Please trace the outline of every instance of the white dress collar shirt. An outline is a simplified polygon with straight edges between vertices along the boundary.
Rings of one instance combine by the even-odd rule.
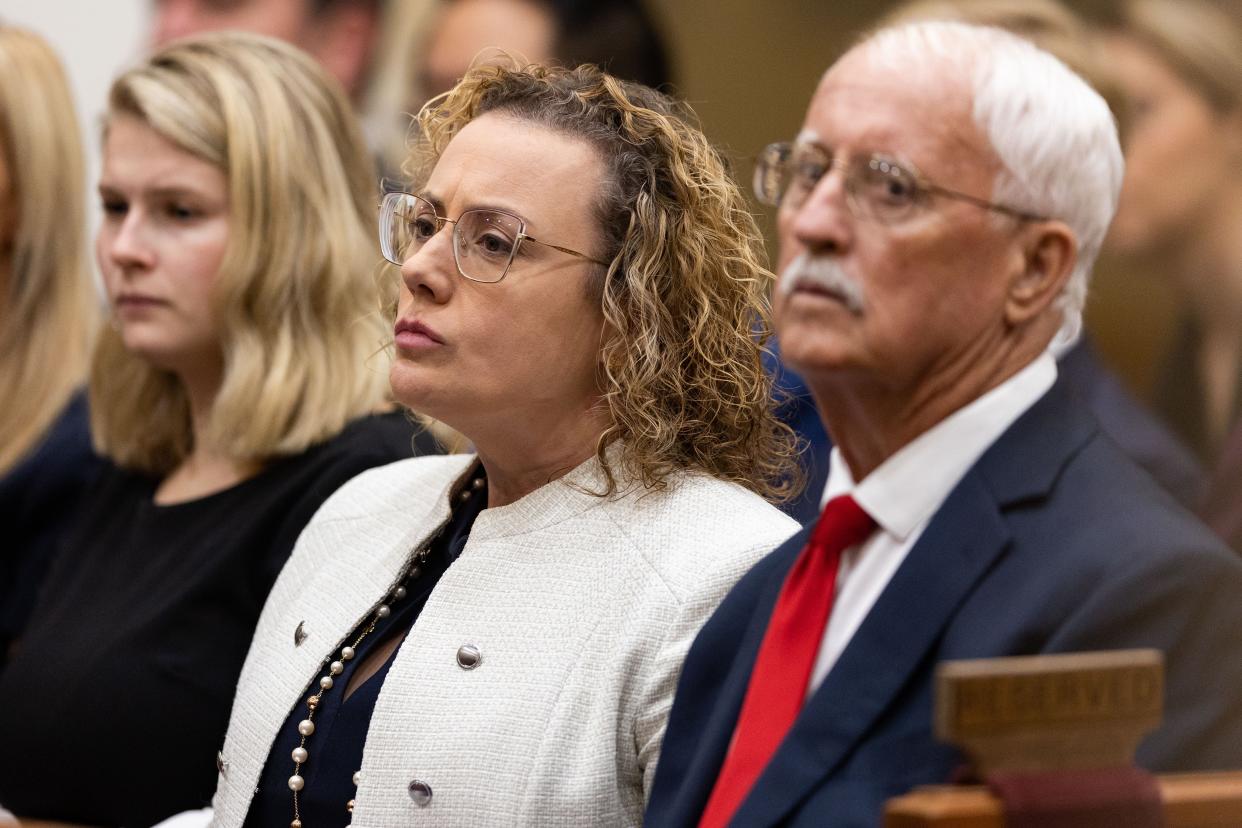
[[[958,482],[992,444],[1054,384],[1058,372],[1053,357],[1046,352],[1004,382],[947,417],[886,460],[858,484],[836,446],[831,450],[829,474],[820,505],[847,493],[874,519],[878,528],[867,540],[843,552],[837,578],[835,602],[810,679],[807,698],[818,688],[915,543]]]

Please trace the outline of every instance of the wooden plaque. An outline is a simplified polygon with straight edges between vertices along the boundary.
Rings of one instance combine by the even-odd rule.
[[[1140,740],[1160,723],[1163,709],[1163,655],[1157,650],[1129,650],[945,662],[938,668],[935,719],[936,737],[960,747],[970,756],[977,772],[983,776],[995,770],[1038,771],[1130,765]]]

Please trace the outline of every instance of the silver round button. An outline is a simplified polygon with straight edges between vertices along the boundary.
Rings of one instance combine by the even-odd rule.
[[[219,774],[227,778],[230,764],[225,758],[222,751],[217,751],[216,766]]]
[[[460,647],[457,652],[456,657],[459,667],[465,670],[473,670],[481,664],[482,658],[481,652],[479,648],[472,644],[465,644]]]
[[[413,802],[420,807],[425,807],[430,804],[432,797],[432,789],[428,784],[420,780],[415,779],[410,782],[408,786],[408,792]]]

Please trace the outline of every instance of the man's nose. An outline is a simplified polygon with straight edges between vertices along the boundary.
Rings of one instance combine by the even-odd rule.
[[[850,206],[845,178],[837,168],[830,170],[817,181],[800,204],[782,207],[780,218],[783,238],[794,242],[800,247],[815,253],[840,253],[847,249],[852,241],[854,218]]]

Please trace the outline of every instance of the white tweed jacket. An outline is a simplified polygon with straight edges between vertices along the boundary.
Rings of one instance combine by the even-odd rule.
[[[367,736],[352,824],[362,826],[640,826],[682,660],[700,626],[746,569],[798,528],[792,520],[739,486],[700,475],[684,475],[663,492],[628,491],[604,500],[581,490],[599,485],[598,464],[593,460],[512,504],[480,513],[462,554],[444,574],[397,654],[380,693]],[[476,461],[472,456],[409,459],[363,473],[332,496],[306,527],[268,599],[238,684],[214,803],[215,825],[241,826],[278,728],[327,661],[398,580],[411,558],[449,517],[449,499]],[[472,671],[459,667],[456,653],[466,643],[481,650],[481,663]],[[415,800],[409,789],[415,779],[432,792]],[[295,645],[299,624],[306,637]]]

